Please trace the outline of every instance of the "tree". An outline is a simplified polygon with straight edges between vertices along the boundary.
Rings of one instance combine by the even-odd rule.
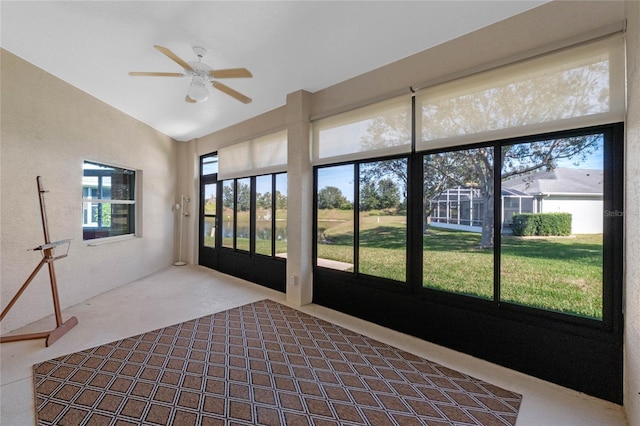
[[[256,194],[256,201],[257,207],[263,209],[268,210],[272,208],[272,201],[271,192],[266,192],[263,194]]]
[[[250,185],[245,183],[237,181],[237,211],[250,211]]]
[[[281,210],[286,210],[287,208],[288,203],[287,196],[279,191],[276,191],[276,209]]]
[[[234,194],[233,181],[227,181],[223,186],[223,207],[226,208],[233,209],[234,207]]]
[[[238,211],[249,211],[250,207],[250,188],[248,184],[237,181],[237,188],[236,209]],[[225,185],[223,185],[223,207],[233,209],[234,207],[234,190],[232,182],[228,185],[225,181]]]
[[[379,181],[377,186],[378,200],[378,208],[383,209],[393,209],[397,208],[400,203],[401,199],[399,191],[395,181],[388,178],[386,178]]]
[[[378,194],[374,182],[366,182],[361,185],[360,190],[360,200],[359,207],[361,211],[368,211],[373,210],[378,208],[379,204]]]
[[[319,209],[342,209],[349,208],[351,204],[348,199],[344,196],[339,188],[331,186],[327,186],[319,191],[317,196]]]

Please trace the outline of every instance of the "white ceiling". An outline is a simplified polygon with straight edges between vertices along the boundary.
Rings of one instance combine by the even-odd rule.
[[[183,141],[202,136],[283,105],[287,94],[301,89],[314,92],[540,5],[545,1],[233,1],[129,1],[91,1],[1,2],[1,47],[114,107],[177,140]],[[254,74],[252,79],[224,79],[224,83],[254,100],[246,105],[214,89],[208,101],[191,105],[183,101],[190,81],[186,78],[130,77],[128,71],[153,71],[182,72],[181,67],[152,47],[157,44],[165,46],[186,61],[196,60],[191,47],[199,44],[210,51],[202,61],[216,69],[246,67]]]

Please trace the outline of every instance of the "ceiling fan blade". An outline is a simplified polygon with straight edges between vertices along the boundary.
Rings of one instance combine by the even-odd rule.
[[[213,87],[225,93],[246,104],[251,103],[252,99],[219,82],[212,82]]]
[[[181,66],[186,70],[193,72],[194,72],[193,68],[190,65],[175,54],[172,51],[165,47],[157,45],[154,45],[155,48],[180,65]]]
[[[234,68],[230,69],[225,69],[213,70],[209,72],[210,76],[214,78],[247,78],[252,77],[251,72],[245,68]]]
[[[144,76],[165,77],[183,77],[186,75],[181,73],[159,72],[129,72],[130,77],[131,76]]]
[[[185,97],[185,101],[189,103],[195,103],[198,101],[196,101],[190,97],[188,96],[190,95],[186,95]]]

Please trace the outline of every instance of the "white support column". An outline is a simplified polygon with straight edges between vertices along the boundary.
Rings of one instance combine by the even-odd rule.
[[[312,271],[312,230],[313,170],[310,160],[310,105],[311,93],[304,91],[299,91],[287,95],[286,114],[288,133],[288,186],[287,190],[288,206],[287,233],[288,237],[287,250],[287,272],[286,295],[287,301],[299,306],[311,303],[313,294]]]

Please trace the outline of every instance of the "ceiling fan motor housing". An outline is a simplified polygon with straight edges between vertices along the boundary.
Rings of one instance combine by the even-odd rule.
[[[203,47],[197,46],[193,46],[193,52],[200,58],[204,57],[207,53],[207,49]]]

